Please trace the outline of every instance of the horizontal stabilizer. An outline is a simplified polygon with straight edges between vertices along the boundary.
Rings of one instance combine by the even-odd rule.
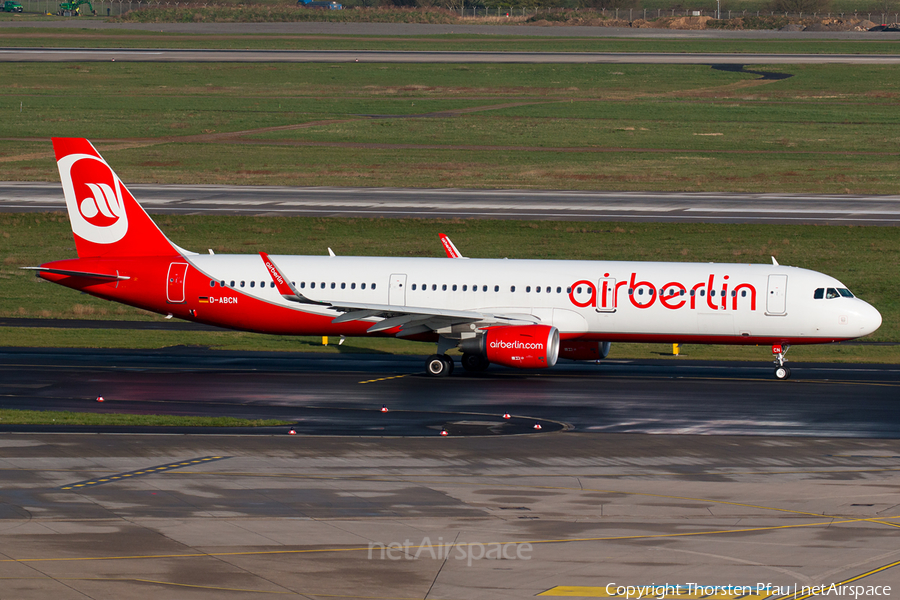
[[[131,277],[116,274],[98,273],[70,270],[42,267],[22,267],[22,269],[50,273],[67,276],[99,279],[108,280],[127,280]]]

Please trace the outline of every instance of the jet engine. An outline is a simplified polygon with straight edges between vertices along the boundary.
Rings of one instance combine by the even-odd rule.
[[[473,355],[485,359],[489,362],[516,368],[545,368],[555,366],[558,357],[560,344],[558,328],[547,325],[525,325],[521,326],[504,326],[490,327],[480,336],[464,340],[458,345],[465,355]]]
[[[559,357],[574,360],[600,360],[607,357],[611,346],[611,342],[602,342],[580,341],[574,340],[572,341],[562,341],[560,345]]]

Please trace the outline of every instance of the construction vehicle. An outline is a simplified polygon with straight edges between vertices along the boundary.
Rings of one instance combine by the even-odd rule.
[[[63,16],[81,16],[81,6],[87,4],[92,14],[96,17],[96,12],[89,0],[73,0],[69,2],[64,2],[59,5],[59,10],[56,15]]]
[[[6,0],[1,8],[5,12],[23,12],[23,6],[21,3],[9,0]]]

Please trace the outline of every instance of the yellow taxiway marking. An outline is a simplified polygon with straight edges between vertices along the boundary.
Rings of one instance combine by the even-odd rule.
[[[169,464],[142,470],[125,473],[120,473],[112,476],[108,476],[102,479],[88,480],[60,487],[61,490],[69,490],[95,486],[125,478],[151,474],[169,470],[182,468],[184,466],[194,465],[217,460],[221,460],[226,458],[221,456],[212,456],[195,459],[190,461]]]
[[[825,594],[830,595],[826,592],[833,587],[839,589],[843,586],[872,575],[900,565],[900,560],[895,562],[885,565],[856,576],[852,577],[840,582],[825,586],[821,591],[797,594],[796,593],[784,595],[776,600],[784,600],[788,599],[795,600],[805,600],[814,596]],[[813,586],[806,586],[808,588]]]
[[[408,376],[408,374],[404,374],[402,375],[392,376],[374,379],[357,382],[360,384],[364,384],[389,380],[401,378]]]
[[[510,541],[504,542],[487,542],[491,544],[534,545],[630,540],[667,539],[716,535],[741,534],[752,532],[783,530],[816,527],[832,527],[837,525],[864,522],[878,522],[879,520],[900,518],[900,517],[882,517],[878,520],[870,518],[860,518],[841,520],[830,519],[826,521],[788,525],[769,526],[663,534],[624,535],[616,536]],[[234,556],[293,555],[371,551],[369,545],[345,548],[323,548],[307,549],[196,553],[148,555],[134,555],[114,556],[0,559],[0,564],[5,563],[72,562],[89,561],[156,559],[189,558],[212,558]],[[408,550],[443,548],[444,544],[424,544],[415,546],[409,546]],[[455,543],[457,547],[484,546],[486,542]]]

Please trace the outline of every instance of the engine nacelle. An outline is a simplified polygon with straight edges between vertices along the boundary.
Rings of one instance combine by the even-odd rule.
[[[559,355],[559,332],[557,328],[549,325],[525,325],[523,326],[500,326],[488,328],[483,335],[476,338],[463,340],[458,347],[464,352],[481,355],[492,363],[518,368],[547,368],[555,365]]]
[[[572,340],[573,341],[562,341],[560,345],[559,357],[574,360],[600,360],[607,357],[611,346],[611,342],[597,342]]]

